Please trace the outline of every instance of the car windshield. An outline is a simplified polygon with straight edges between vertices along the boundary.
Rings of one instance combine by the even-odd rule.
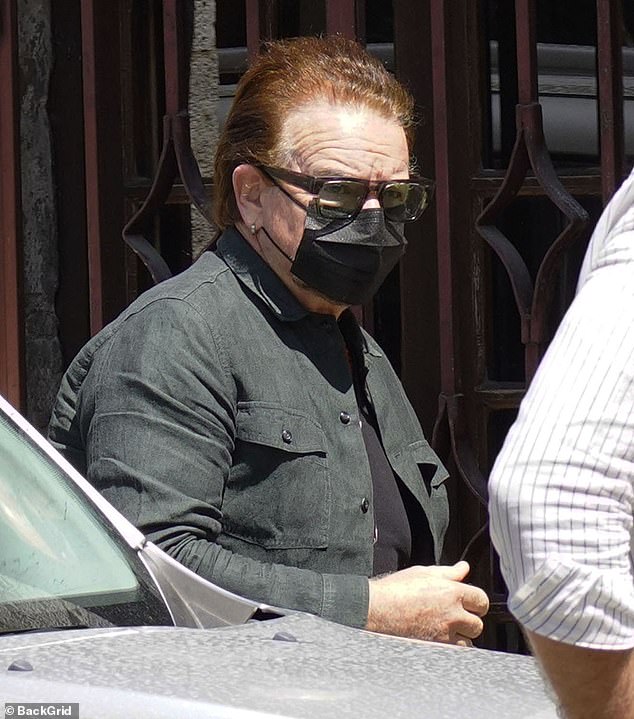
[[[0,411],[0,633],[66,627],[153,624],[171,624],[170,615],[153,582],[136,554],[67,475],[33,440],[4,413]]]

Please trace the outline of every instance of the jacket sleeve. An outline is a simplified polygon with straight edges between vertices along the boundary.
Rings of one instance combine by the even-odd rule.
[[[86,475],[108,500],[155,543],[199,575],[231,591],[274,605],[309,612],[349,625],[364,626],[368,614],[368,577],[320,573],[280,564],[261,562],[229,551],[215,542],[223,528],[222,501],[235,443],[237,390],[228,358],[214,337],[213,326],[184,300],[162,298],[127,316],[97,356],[79,392],[80,429],[86,451]]]

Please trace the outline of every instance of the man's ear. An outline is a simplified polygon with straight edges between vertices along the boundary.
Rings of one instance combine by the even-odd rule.
[[[261,198],[262,192],[267,188],[262,173],[252,165],[246,164],[241,164],[234,169],[232,177],[233,188],[237,206],[244,224],[248,227],[254,224],[258,227],[261,226],[261,217],[262,209]]]

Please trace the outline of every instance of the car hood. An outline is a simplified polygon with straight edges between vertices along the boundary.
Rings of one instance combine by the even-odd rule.
[[[485,719],[555,719],[557,713],[545,690],[534,659],[523,656],[388,637],[339,625],[309,615],[295,615],[273,620],[211,630],[162,627],[55,631],[0,637],[0,700],[7,702],[77,702],[81,719],[119,719],[125,717],[248,717],[273,715],[324,719],[346,717],[423,717],[433,719]]]

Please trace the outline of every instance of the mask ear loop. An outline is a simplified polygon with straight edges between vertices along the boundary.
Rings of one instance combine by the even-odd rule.
[[[288,260],[292,263],[294,261],[293,258],[286,254],[278,244],[273,239],[264,226],[260,228],[263,231],[269,240],[278,251]],[[255,223],[251,223],[249,228],[251,236],[257,240],[257,234],[259,231]],[[258,242],[259,245],[259,239]]]
[[[305,206],[295,198],[273,178],[260,168],[260,169],[272,183],[277,188],[295,204],[303,210],[308,213],[309,208],[314,208],[315,213],[319,216],[318,202],[316,197],[310,200],[309,204]],[[278,244],[269,233],[263,225],[261,229],[272,244],[292,265],[296,259],[286,253]],[[256,237],[259,231],[253,222],[250,227],[251,236]],[[347,224],[355,218],[352,218],[343,224]],[[332,220],[327,225],[333,224],[336,221]]]
[[[288,255],[278,244],[272,237],[263,225],[261,229],[265,234],[266,236],[272,244],[288,261],[292,263],[294,262],[294,258]]]
[[[260,167],[260,171],[271,181],[274,186],[282,192],[295,204],[305,211],[308,209],[305,206],[297,200],[271,177],[267,172]],[[270,235],[264,226],[260,228],[272,244],[287,260],[293,263],[294,259],[287,254]],[[257,234],[259,231],[255,223],[251,223],[250,229],[251,236],[257,239]]]

